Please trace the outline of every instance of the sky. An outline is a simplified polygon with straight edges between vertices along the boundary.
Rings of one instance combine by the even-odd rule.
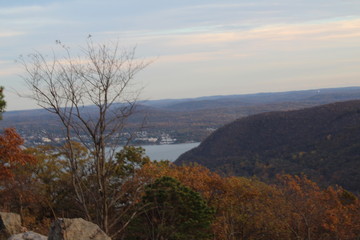
[[[137,75],[135,81],[144,86],[141,98],[149,100],[175,98],[188,98],[204,96],[255,93],[354,86],[360,86],[360,0],[239,0],[235,1],[225,0],[218,1],[208,0],[127,0],[18,0],[14,1],[0,0],[0,85],[5,87],[5,93],[8,111],[14,110],[38,108],[35,102],[28,99],[19,97],[18,93],[25,95],[29,92],[22,78],[25,74],[21,65],[16,62],[20,55],[25,55],[36,51],[46,55],[51,53],[56,46],[55,41],[59,40],[74,49],[84,46],[90,33],[95,42],[119,41],[124,48],[136,47],[136,56],[141,59],[151,60],[152,64]]]

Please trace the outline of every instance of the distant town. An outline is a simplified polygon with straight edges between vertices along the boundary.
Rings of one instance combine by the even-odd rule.
[[[166,132],[158,132],[139,131],[132,133],[126,132],[113,135],[111,142],[116,143],[123,145],[130,143],[136,145],[162,145],[166,144],[187,143],[196,142],[196,140],[188,139],[179,139]],[[19,132],[25,141],[25,146],[30,147],[47,144],[52,145],[61,145],[65,143],[66,139],[63,135],[52,132],[46,130],[36,131],[28,131],[19,129]],[[73,141],[90,142],[89,137],[84,135],[82,136],[77,136],[72,138]],[[209,129],[209,131],[213,131],[216,129]]]

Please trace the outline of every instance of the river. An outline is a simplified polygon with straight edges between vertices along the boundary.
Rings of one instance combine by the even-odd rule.
[[[174,161],[183,153],[193,148],[197,147],[200,143],[198,142],[196,143],[187,143],[179,144],[159,145],[148,145],[142,146],[145,150],[146,155],[150,157],[151,160],[165,160]]]

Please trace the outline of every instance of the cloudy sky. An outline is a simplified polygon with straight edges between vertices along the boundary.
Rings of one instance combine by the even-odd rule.
[[[96,42],[119,40],[124,47],[137,46],[137,57],[156,60],[136,77],[144,87],[142,99],[156,99],[251,93],[352,86],[360,86],[360,0],[239,0],[235,1],[225,0],[218,1],[206,0],[134,0],[130,1],[116,0],[18,0],[14,1],[0,0],[0,84],[6,88],[5,92],[9,110],[36,108],[35,104],[27,99],[19,98],[14,92],[26,93],[27,90],[21,78],[22,67],[14,62],[19,56],[36,51],[46,54],[50,53],[55,46],[55,39],[75,48],[85,44],[87,36],[91,34]]]

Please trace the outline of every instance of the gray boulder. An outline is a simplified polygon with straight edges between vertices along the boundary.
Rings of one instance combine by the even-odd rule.
[[[19,234],[17,234],[12,236],[7,240],[46,240],[48,239],[47,236],[44,236],[40,234],[31,231]]]
[[[111,238],[104,233],[96,224],[86,221],[80,218],[69,219],[65,218],[59,218],[53,222],[51,226],[50,231],[48,238],[50,240],[111,240]]]
[[[5,240],[7,239],[12,235],[16,234],[21,233],[22,228],[21,223],[21,219],[19,214],[12,213],[0,212],[0,240]]]

